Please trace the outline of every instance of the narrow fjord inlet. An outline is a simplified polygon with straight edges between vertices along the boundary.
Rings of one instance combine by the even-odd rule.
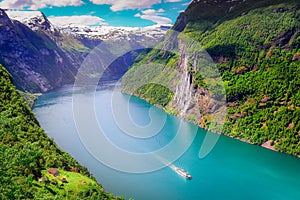
[[[192,176],[192,180],[187,180],[179,175],[169,165],[158,171],[141,174],[135,174],[122,172],[109,168],[94,157],[81,142],[75,127],[72,111],[72,87],[67,87],[63,89],[45,94],[36,101],[34,111],[41,125],[56,142],[89,170],[103,186],[106,190],[116,195],[123,195],[127,198],[144,199],[221,199],[225,196],[230,199],[297,199],[300,195],[299,187],[300,171],[300,160],[294,157],[269,150],[261,147],[255,146],[222,136],[213,150],[207,157],[200,159],[198,153],[206,133],[205,129],[199,129],[196,137],[191,146],[173,165],[187,170]],[[168,114],[166,122],[160,133],[149,141],[145,141],[128,136],[118,128],[110,108],[113,91],[112,87],[103,86],[98,89],[95,95],[96,104],[95,111],[102,128],[112,143],[128,151],[135,153],[153,151],[166,145],[173,139],[181,120]],[[149,122],[149,110],[152,106],[143,100],[120,93],[119,99],[122,107],[129,102],[130,115],[135,122],[145,127]],[[82,91],[85,99],[94,98],[93,93]],[[94,133],[93,140],[97,141],[99,129],[86,131]],[[184,133],[187,138],[195,133],[190,132],[193,128],[187,128]],[[154,108],[157,115],[166,115],[161,109]],[[122,162],[128,162],[119,158],[111,157],[112,160],[118,160]],[[107,156],[111,153],[103,150]],[[100,145],[95,148],[102,149]],[[192,123],[186,126],[194,126]]]
[[[77,200],[169,200],[242,200],[300,200],[300,0],[77,0],[45,1],[31,0],[0,0],[0,200],[18,199]]]

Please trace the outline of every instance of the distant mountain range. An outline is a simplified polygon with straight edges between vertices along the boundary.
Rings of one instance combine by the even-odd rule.
[[[84,59],[96,46],[105,41],[107,44],[119,41],[129,41],[130,45],[143,47],[146,42],[151,42],[156,43],[162,39],[170,26],[154,26],[142,28],[99,26],[95,27],[74,25],[72,24],[63,27],[59,27],[52,24],[42,12],[36,11],[22,11],[0,10],[0,62],[4,65],[13,76],[14,82],[18,89],[30,92],[45,92],[52,89],[60,87],[63,85],[73,83],[77,71]],[[117,78],[123,74],[131,64],[136,55],[131,54],[127,54],[125,59],[120,59],[111,65],[111,73],[108,72],[108,77]]]

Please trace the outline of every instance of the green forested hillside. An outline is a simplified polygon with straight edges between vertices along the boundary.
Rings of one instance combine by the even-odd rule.
[[[228,109],[223,131],[226,135],[259,145],[269,141],[276,150],[300,157],[300,48],[300,7],[298,1],[262,1],[248,0],[237,2],[218,1],[193,2],[185,12],[179,18],[173,28],[183,32],[179,36],[185,35],[201,43],[216,63],[222,76],[226,91]],[[178,55],[163,57],[161,52],[154,50],[138,60],[134,67],[146,62],[162,62],[163,64],[176,66]],[[192,74],[193,78],[194,87],[203,87],[202,77]],[[206,117],[204,128],[209,126],[210,122]],[[171,95],[167,92],[159,96]],[[140,95],[147,99],[147,94]]]
[[[300,44],[300,12],[299,8],[293,4],[289,5],[282,4],[254,10],[245,15],[225,22],[216,27],[214,30],[208,31],[204,34],[198,34],[196,30],[191,26],[186,29],[186,33],[200,41],[211,56],[215,59],[222,74],[222,78],[225,84],[228,103],[229,107],[227,117],[227,121],[224,131],[225,134],[257,144],[262,144],[271,139],[271,144],[275,144],[275,148],[280,151],[299,156],[300,154],[300,111],[299,107],[300,103],[300,65],[299,58],[300,52],[299,48]]]
[[[0,67],[0,199],[115,199],[112,195],[105,192],[102,188],[89,173],[87,169],[78,164],[70,155],[62,151],[46,134],[40,127],[30,109],[12,84],[12,77],[1,64]],[[52,167],[56,168],[60,173],[60,177],[55,177],[47,172]],[[63,183],[61,178],[66,178],[67,182]]]

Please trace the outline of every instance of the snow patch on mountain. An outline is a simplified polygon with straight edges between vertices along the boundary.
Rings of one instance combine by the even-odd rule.
[[[99,39],[103,40],[112,39],[125,39],[130,40],[132,36],[139,37],[143,37],[158,38],[163,37],[166,33],[166,31],[172,26],[170,25],[156,25],[145,27],[116,27],[107,25],[95,26],[91,26],[77,25],[71,24],[66,26],[60,27],[60,30],[65,33],[79,37],[84,37],[94,39]]]
[[[38,11],[23,11],[9,10],[4,11],[6,12],[10,19],[19,21],[20,22],[32,29],[34,31],[43,30],[48,31],[55,32],[56,27],[52,24],[51,23],[42,12]]]
[[[90,26],[86,25],[70,24],[62,26],[53,22],[51,23],[42,12],[38,11],[25,11],[5,10],[10,19],[19,21],[35,31],[41,30],[54,32],[58,30],[69,35],[76,37],[91,39],[109,40],[134,40],[138,38],[150,38],[154,39],[161,38],[165,35],[168,29],[172,26],[171,24],[161,25],[156,25],[145,27],[116,27],[108,25]]]
[[[10,10],[6,10],[7,15],[12,19],[17,20],[21,22],[23,22],[31,19],[37,17],[42,17],[42,13],[39,11],[20,11]]]

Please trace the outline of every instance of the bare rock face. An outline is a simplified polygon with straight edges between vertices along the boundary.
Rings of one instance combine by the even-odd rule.
[[[12,74],[15,85],[22,90],[32,92],[45,92],[52,89],[73,81],[75,77],[71,76],[76,72],[76,68],[72,64],[72,62],[63,51],[49,36],[42,31],[34,31],[27,26],[18,21],[10,19],[4,10],[0,10],[1,14],[0,22],[2,25],[0,28],[0,47],[1,51],[0,56],[1,63],[5,65],[10,73]]]
[[[193,47],[197,45],[192,42],[179,39],[178,44],[179,53],[178,60],[176,67],[181,76],[179,82],[176,86],[176,88],[172,102],[168,105],[171,110],[177,110],[178,115],[179,117],[195,123],[205,128],[210,129],[203,122],[209,117],[211,121],[215,122],[216,124],[220,124],[224,123],[224,110],[226,109],[225,100],[225,95],[222,96],[215,94],[215,90],[209,83],[206,87],[197,85],[195,82],[195,72],[200,72],[204,78],[204,80],[208,83],[212,81],[215,82],[219,81],[222,84],[222,81],[217,71],[215,73],[216,67],[208,54],[199,47]],[[223,90],[222,85],[220,85]],[[206,65],[202,64],[206,63]]]

